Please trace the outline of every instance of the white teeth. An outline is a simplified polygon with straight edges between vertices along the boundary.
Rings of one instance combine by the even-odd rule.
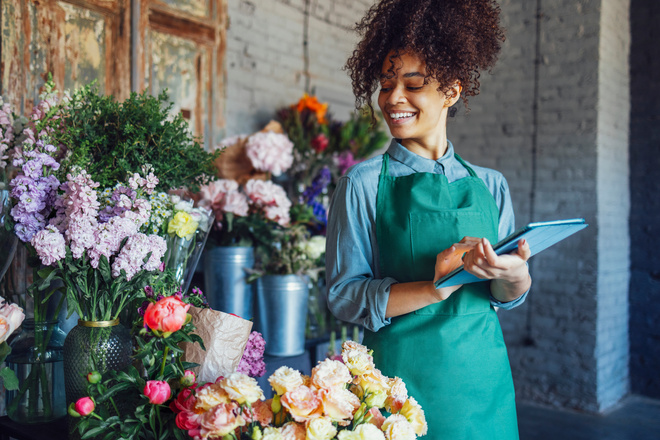
[[[410,117],[414,116],[415,113],[393,113],[389,116],[393,119],[398,119],[403,118]]]

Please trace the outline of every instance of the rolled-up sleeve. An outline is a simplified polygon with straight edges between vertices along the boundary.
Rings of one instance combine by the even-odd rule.
[[[375,197],[375,193],[364,195],[364,185],[355,185],[350,176],[345,176],[340,179],[334,192],[329,211],[328,219],[326,257],[327,300],[330,311],[341,320],[361,325],[372,331],[376,331],[391,322],[385,315],[391,286],[397,280],[387,277],[379,280],[377,272],[377,246],[375,234],[375,203],[369,199]]]

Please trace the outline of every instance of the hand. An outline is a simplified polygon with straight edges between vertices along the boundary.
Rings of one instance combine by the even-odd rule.
[[[529,278],[528,270],[525,263],[531,257],[531,253],[528,243],[523,239],[519,240],[517,249],[509,254],[497,255],[493,249],[489,241],[485,238],[479,239],[475,242],[473,237],[466,237],[466,243],[474,244],[473,248],[463,259],[465,270],[481,279],[495,279],[510,283],[518,283]]]
[[[436,259],[434,283],[463,264],[463,256],[472,249],[479,239],[475,238],[471,243],[467,239],[473,237],[466,237],[458,243],[456,243],[436,256]],[[458,285],[437,289],[435,289],[434,295],[441,301],[446,299],[454,292],[459,289],[462,285]]]

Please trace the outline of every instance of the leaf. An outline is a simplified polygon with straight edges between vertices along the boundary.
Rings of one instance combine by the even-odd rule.
[[[3,380],[5,389],[11,391],[18,390],[19,386],[19,382],[17,377],[13,370],[7,367],[3,367],[5,368],[0,369],[0,376]]]
[[[83,440],[87,439],[92,438],[103,433],[104,432],[106,428],[102,427],[96,427],[86,431],[82,436]]]

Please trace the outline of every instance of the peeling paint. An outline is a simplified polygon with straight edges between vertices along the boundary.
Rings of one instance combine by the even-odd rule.
[[[172,8],[198,17],[206,17],[210,15],[210,9],[211,5],[210,0],[162,0],[163,3]]]

